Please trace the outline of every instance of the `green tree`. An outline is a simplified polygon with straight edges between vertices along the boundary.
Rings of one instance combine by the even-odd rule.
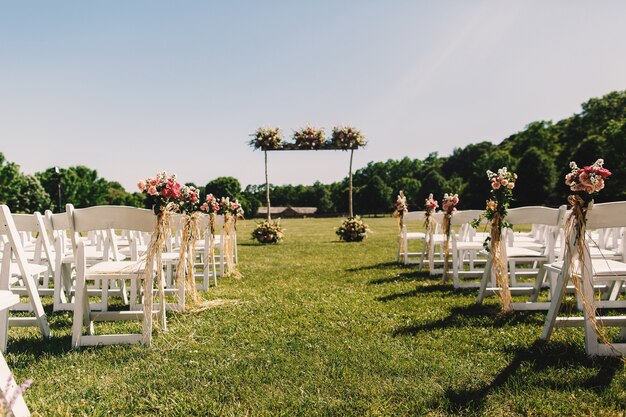
[[[542,205],[553,200],[552,195],[556,180],[556,170],[553,159],[535,147],[530,147],[523,155],[519,161],[517,169],[518,179],[514,193],[516,199],[515,204],[517,206]]]
[[[240,183],[236,178],[232,177],[219,177],[206,184],[205,189],[206,194],[212,194],[217,197],[228,197],[232,199],[238,199],[241,192],[241,187]]]
[[[7,204],[12,212],[23,213],[33,213],[37,211],[42,213],[46,210],[51,208],[52,204],[50,197],[36,177],[32,175],[20,175],[18,182],[19,191],[7,200]]]
[[[357,211],[363,214],[370,214],[387,213],[392,211],[393,203],[392,197],[393,189],[384,182],[380,177],[374,175],[365,186],[359,187],[356,193],[357,197],[358,198],[354,199],[358,201]]]

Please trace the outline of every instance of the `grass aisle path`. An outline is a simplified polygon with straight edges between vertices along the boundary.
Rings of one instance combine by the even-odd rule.
[[[40,341],[33,330],[11,328],[8,360],[19,381],[33,377],[34,383],[25,396],[31,409],[45,415],[425,415],[624,415],[626,374],[620,361],[613,359],[589,360],[584,353],[581,330],[558,330],[551,344],[541,348],[534,345],[544,320],[542,313],[516,314],[505,319],[495,317],[496,299],[481,307],[474,306],[475,291],[456,292],[412,268],[399,267],[395,262],[396,226],[393,219],[368,219],[374,234],[363,243],[339,243],[333,233],[339,219],[286,220],[287,240],[279,246],[259,246],[247,238],[254,222],[240,224],[240,261],[243,280],[224,278],[206,294],[206,298],[238,300],[237,304],[220,306],[198,314],[169,315],[169,332],[155,336],[153,348],[116,346],[69,350],[71,315],[54,313],[51,321],[56,336],[49,342]]]

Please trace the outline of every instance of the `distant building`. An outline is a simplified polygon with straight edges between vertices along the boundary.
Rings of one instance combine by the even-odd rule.
[[[272,217],[291,218],[303,218],[314,215],[318,211],[317,207],[270,207],[270,213]],[[258,208],[257,217],[263,217],[267,216],[267,207],[263,206]]]

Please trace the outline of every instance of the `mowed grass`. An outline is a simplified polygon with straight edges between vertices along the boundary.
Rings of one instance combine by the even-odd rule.
[[[280,245],[260,246],[248,238],[255,221],[239,223],[241,279],[224,278],[204,296],[208,299],[237,300],[237,304],[224,305],[195,314],[170,314],[168,332],[155,334],[153,347],[113,346],[70,350],[70,313],[50,314],[54,338],[42,342],[34,329],[12,328],[6,357],[19,382],[31,377],[35,381],[24,396],[31,410],[42,415],[245,415],[264,416],[461,415],[513,416],[518,415],[576,415],[599,416],[625,415],[626,403],[626,374],[621,360],[611,358],[587,359],[581,329],[558,329],[550,343],[544,346],[536,343],[544,321],[544,313],[516,313],[507,317],[497,317],[498,300],[491,298],[482,306],[475,306],[475,290],[456,291],[415,268],[396,264],[397,224],[393,218],[366,219],[374,233],[363,243],[340,243],[333,232],[340,219],[283,220],[288,238]]]

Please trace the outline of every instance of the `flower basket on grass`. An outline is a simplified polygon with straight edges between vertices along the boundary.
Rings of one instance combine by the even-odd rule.
[[[266,220],[256,226],[252,233],[252,238],[263,244],[273,244],[278,243],[282,241],[284,237],[284,229],[280,225],[279,221],[274,222],[270,220]]]
[[[356,217],[346,219],[342,224],[336,231],[336,233],[339,237],[339,239],[348,242],[359,242],[366,238],[369,232],[371,232],[367,224],[364,223],[359,216],[354,216]]]
[[[317,129],[308,125],[307,127],[301,129],[294,132],[293,138],[297,149],[320,149],[325,146],[326,141],[324,131],[323,129]]]

